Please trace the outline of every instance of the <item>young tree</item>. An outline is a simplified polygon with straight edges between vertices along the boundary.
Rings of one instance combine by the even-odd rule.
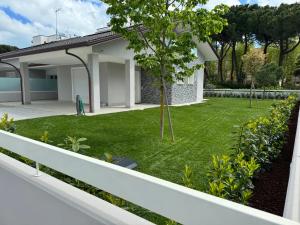
[[[272,87],[277,86],[279,81],[282,77],[283,76],[283,72],[282,68],[277,65],[273,63],[269,63],[264,65],[259,69],[255,75],[255,81],[258,86],[263,87],[264,91],[263,94],[263,98],[265,95],[265,91],[266,87]]]
[[[177,80],[182,80],[186,77],[190,76],[201,67],[196,56],[192,51],[196,46],[196,41],[201,41],[205,42],[210,41],[210,36],[221,32],[226,22],[221,16],[225,13],[226,7],[222,5],[214,8],[213,10],[209,11],[198,5],[206,4],[207,0],[153,0],[149,1],[139,0],[103,0],[108,6],[107,12],[111,17],[110,25],[114,32],[118,33],[129,42],[128,48],[135,52],[135,59],[137,63],[147,70],[154,76],[158,78],[160,89],[160,129],[161,139],[163,139],[164,131],[164,112],[165,100],[167,100],[166,91],[166,82],[172,83]],[[172,131],[170,116],[169,121],[170,130]]]
[[[256,74],[264,64],[266,56],[261,49],[251,49],[248,53],[242,56],[242,59],[244,66],[243,68],[245,73],[250,77],[251,84],[250,95],[250,107],[252,107],[252,90],[254,87],[254,79]]]

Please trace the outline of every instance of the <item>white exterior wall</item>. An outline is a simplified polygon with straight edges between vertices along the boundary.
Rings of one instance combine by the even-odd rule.
[[[100,76],[99,63],[99,55],[97,54],[89,54],[88,57],[88,69],[90,73],[90,89],[91,97],[90,95],[91,112],[98,112],[100,109],[100,101],[101,103],[100,94],[100,79],[99,74]]]
[[[204,98],[203,99],[204,85],[204,68],[201,68],[201,69],[195,72],[196,86],[197,84],[196,91],[196,102],[202,102]],[[205,61],[204,57],[200,51],[199,49],[197,53],[199,61],[203,64],[205,63]]]
[[[104,62],[106,63],[100,63],[100,88],[101,104],[104,104],[109,106],[124,105],[125,103],[125,65],[123,64],[114,63],[110,63]]]
[[[113,63],[108,63],[109,74],[108,79],[108,104],[109,106],[120,105],[124,105],[125,103],[125,65],[121,64]]]
[[[69,66],[61,66],[57,68],[57,76],[58,94],[58,100],[61,101],[72,101],[72,86],[71,71],[71,67]]]
[[[107,105],[108,103],[108,63],[101,63],[99,64],[100,82],[100,91],[101,105]]]

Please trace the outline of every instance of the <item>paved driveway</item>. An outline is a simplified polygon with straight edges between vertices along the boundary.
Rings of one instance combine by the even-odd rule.
[[[30,119],[35,118],[51,116],[62,115],[76,115],[76,108],[74,103],[70,102],[48,101],[34,101],[29,105],[22,105],[21,103],[15,102],[0,103],[0,117],[5,113],[9,113],[9,117],[13,117],[16,120]],[[114,107],[107,107],[101,108],[100,112],[94,113],[87,113],[88,116],[91,116],[101,114],[105,114],[135,110],[141,110],[149,108],[158,107],[157,105],[145,104],[139,104],[131,108],[125,108],[124,106]],[[85,106],[85,111],[88,112],[88,105]]]
[[[58,115],[71,115],[76,113],[76,111],[75,104],[67,102],[49,101],[35,101],[31,103],[33,104],[27,105],[21,105],[21,103],[13,102],[4,103],[0,103],[0,115],[7,113],[9,114],[9,117],[13,117],[16,120],[29,119],[34,118],[51,116]]]

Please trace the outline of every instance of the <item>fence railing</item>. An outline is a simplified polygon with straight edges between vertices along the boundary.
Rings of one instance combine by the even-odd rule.
[[[222,199],[194,190],[160,179],[95,159],[27,138],[13,134],[4,131],[0,131],[0,147],[11,151],[26,157],[93,186],[129,201],[154,212],[183,224],[194,225],[221,225],[225,224],[236,225],[294,225],[299,224],[290,220],[226,200]]]
[[[295,139],[293,156],[292,161],[290,167],[290,173],[287,192],[286,197],[284,212],[284,217],[292,220],[300,222],[300,115],[299,113],[298,120],[297,129]]]

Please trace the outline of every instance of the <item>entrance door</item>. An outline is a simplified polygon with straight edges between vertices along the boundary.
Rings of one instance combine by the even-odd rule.
[[[88,76],[85,68],[83,67],[79,67],[77,68],[73,68],[71,69],[72,79],[72,98],[73,102],[76,102],[76,95],[80,95],[82,99],[83,103],[87,104],[89,103],[88,86]]]
[[[141,103],[141,72],[139,71],[135,71],[135,103]]]

